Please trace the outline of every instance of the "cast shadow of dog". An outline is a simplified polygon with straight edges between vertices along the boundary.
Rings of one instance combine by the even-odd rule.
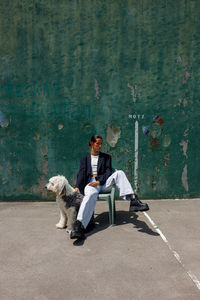
[[[117,211],[116,214],[116,222],[115,226],[121,226],[125,224],[133,224],[133,228],[135,228],[140,232],[154,236],[159,236],[159,234],[151,229],[145,221],[141,220],[140,219],[140,213],[135,213],[124,211]],[[94,234],[103,230],[107,229],[110,225],[109,226],[108,212],[103,212],[103,213],[96,215],[95,213],[95,228],[85,234],[85,239],[79,240],[74,241],[74,245],[78,246],[83,245],[86,239],[90,236]]]

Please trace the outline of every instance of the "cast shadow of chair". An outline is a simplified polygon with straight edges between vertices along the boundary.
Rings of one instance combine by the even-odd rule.
[[[136,213],[124,211],[117,211],[117,214],[116,225],[119,226],[126,224],[133,224],[133,227],[138,229],[139,232],[141,232],[154,236],[160,236],[157,232],[152,230],[152,228],[148,226],[148,225],[144,220],[140,220],[140,215],[144,215],[140,212]]]
[[[139,232],[147,234],[153,236],[160,236],[159,234],[151,229],[145,221],[141,220],[140,219],[140,214],[143,214],[141,213],[136,213],[125,211],[117,211],[116,222],[115,226],[122,226],[126,224],[132,224],[134,229],[135,227]],[[109,214],[108,212],[104,212],[100,214],[95,214],[95,228],[91,231],[87,233],[86,232],[85,239],[81,240],[76,240],[73,245],[79,246],[83,245],[86,239],[92,235],[98,232],[105,230],[109,227],[110,227],[109,222]]]

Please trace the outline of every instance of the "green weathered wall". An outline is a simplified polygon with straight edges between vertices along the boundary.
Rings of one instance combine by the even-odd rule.
[[[74,184],[79,164],[79,160],[88,150],[87,142],[92,134],[99,133],[104,137],[104,151],[112,154],[114,167],[124,170],[133,184],[134,175],[135,121],[139,123],[138,186],[140,198],[159,198],[192,197],[200,196],[199,171],[199,147],[200,47],[200,1],[196,0],[84,0],[35,1],[31,0],[11,1],[1,0],[0,51],[0,200],[19,199],[48,199],[44,186],[48,178],[59,173],[64,175]],[[154,120],[155,115],[161,118]]]

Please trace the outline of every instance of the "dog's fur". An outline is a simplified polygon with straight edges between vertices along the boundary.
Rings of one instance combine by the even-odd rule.
[[[73,229],[74,231],[74,226],[79,208],[83,198],[83,195],[75,191],[75,189],[70,185],[68,181],[64,176],[58,175],[49,179],[49,181],[46,186],[47,190],[56,193],[56,201],[58,205],[60,212],[60,219],[58,223],[56,225],[57,228],[61,229],[67,227],[66,231],[70,233]]]

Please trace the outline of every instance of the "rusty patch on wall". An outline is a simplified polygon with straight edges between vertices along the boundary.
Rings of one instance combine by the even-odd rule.
[[[164,121],[163,120],[160,116],[157,115],[153,117],[153,120],[151,124],[143,127],[143,133],[148,136],[150,137],[150,142],[151,148],[153,152],[157,150],[159,150],[160,143],[159,138],[161,137],[163,130]],[[171,141],[170,142],[171,144]]]

